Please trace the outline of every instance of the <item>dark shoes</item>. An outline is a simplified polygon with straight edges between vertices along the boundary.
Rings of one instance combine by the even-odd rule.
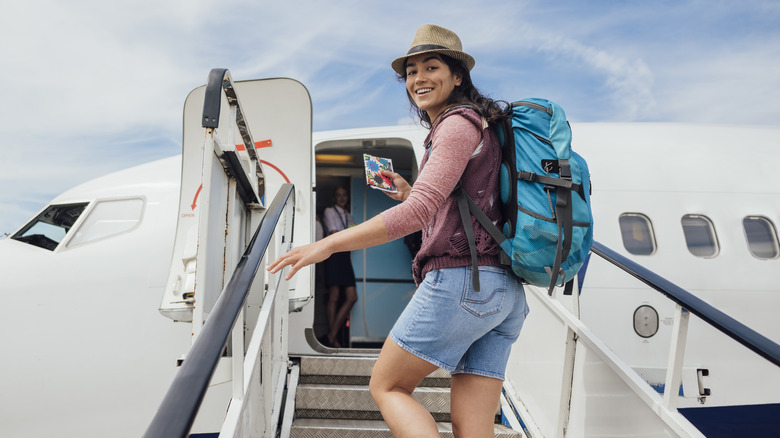
[[[324,346],[330,348],[341,348],[341,345],[336,342],[331,342],[329,339],[327,334],[325,334],[317,338],[320,343]]]
[[[329,340],[327,334],[326,334],[317,338],[320,343],[321,344],[326,347],[331,348],[335,348],[331,342]]]

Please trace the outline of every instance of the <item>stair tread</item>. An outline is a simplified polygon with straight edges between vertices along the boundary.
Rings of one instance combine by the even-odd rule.
[[[299,384],[296,391],[296,409],[333,410],[372,411],[379,411],[366,385],[349,385],[345,386],[321,384]],[[449,388],[426,387],[416,389],[412,396],[430,411],[438,413],[449,413],[450,405]]]
[[[298,385],[298,388],[306,388],[320,390],[329,390],[352,391],[368,391],[369,389],[368,385],[345,385],[331,384],[309,383],[303,383]],[[450,388],[444,387],[416,387],[413,393],[433,393],[450,394]]]
[[[301,375],[318,375],[341,376],[361,376],[365,377],[370,375],[377,358],[373,356],[364,357],[336,356],[301,356]],[[449,378],[450,376],[448,372],[442,369],[438,369],[429,375],[429,377],[442,378]]]
[[[313,431],[317,430],[318,436],[326,436],[329,431],[333,436],[344,436],[345,433],[363,432],[370,435],[366,436],[389,436],[389,429],[384,421],[378,420],[344,420],[322,419],[297,419],[292,423],[293,436],[306,436],[305,434],[297,433],[308,430]],[[522,437],[521,433],[513,430],[501,424],[496,424],[494,428],[496,437]],[[437,425],[439,432],[445,436],[452,436],[452,424],[447,422],[439,422]]]

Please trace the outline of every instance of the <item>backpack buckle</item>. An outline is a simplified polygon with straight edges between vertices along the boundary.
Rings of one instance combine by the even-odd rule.
[[[570,181],[572,180],[571,170],[570,167],[569,162],[568,160],[560,159],[558,165],[559,163],[559,177],[563,179],[566,179]]]
[[[519,171],[517,174],[517,179],[518,179],[529,182],[534,182],[536,177],[536,174],[532,172],[524,171]]]

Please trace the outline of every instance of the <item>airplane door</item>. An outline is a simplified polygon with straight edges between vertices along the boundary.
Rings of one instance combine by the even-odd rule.
[[[411,273],[412,257],[402,238],[382,245],[352,252],[352,261],[356,279],[356,287],[358,299],[350,314],[350,342],[355,343],[365,342],[372,343],[384,341],[401,312],[410,300],[416,288]],[[369,188],[366,184],[365,177],[353,177],[351,181],[352,203],[352,213],[357,223],[363,222],[398,203],[379,190]]]
[[[237,109],[230,109],[226,94],[221,95],[223,111],[219,112],[219,133],[220,150],[211,150],[203,143],[209,139],[202,122],[206,86],[194,89],[187,98],[184,105],[181,191],[176,236],[168,281],[160,308],[161,313],[177,321],[193,321],[196,313],[201,312],[205,320],[247,245],[264,211],[265,203],[271,201],[283,183],[292,182],[295,186],[295,205],[294,236],[296,244],[310,243],[312,239],[313,218],[312,211],[311,101],[307,90],[301,83],[291,79],[277,78],[235,82],[235,88],[245,125],[229,124],[237,115]],[[222,152],[236,152],[237,156],[251,155],[243,142],[243,133],[248,131],[253,135],[255,157],[253,162],[259,162],[263,171],[264,193],[254,205],[237,201],[234,192],[223,190],[236,178],[224,169]],[[311,296],[313,280],[309,269],[302,269],[291,282],[290,299],[306,300]],[[199,304],[195,305],[196,290],[201,292]],[[250,167],[248,173],[252,175],[257,171]]]

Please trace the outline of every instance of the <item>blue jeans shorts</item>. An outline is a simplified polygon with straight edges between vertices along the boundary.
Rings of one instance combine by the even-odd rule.
[[[479,266],[480,292],[474,292],[471,286],[472,267],[445,268],[428,272],[409,303],[391,330],[390,336],[397,345],[417,356],[454,374],[459,373],[470,373],[503,380],[511,346],[517,338],[529,311],[521,282],[506,268],[499,266]]]

